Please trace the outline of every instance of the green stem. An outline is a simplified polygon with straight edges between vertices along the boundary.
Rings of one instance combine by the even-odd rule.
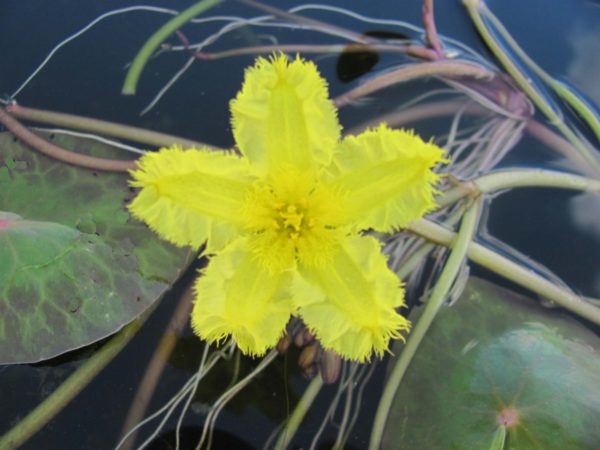
[[[435,247],[433,243],[426,241],[424,241],[417,250],[404,261],[396,271],[397,276],[400,280],[404,280],[423,260]]]
[[[320,374],[317,374],[305,390],[302,396],[281,432],[274,447],[277,450],[282,450],[286,448],[297,431],[310,406],[311,406],[323,385],[323,381]]]
[[[579,96],[567,85],[557,80],[552,79],[551,85],[557,94],[572,107],[587,124],[594,133],[597,139],[600,141],[600,119],[594,111],[594,109]]]
[[[489,448],[489,450],[504,450],[506,445],[506,440],[507,434],[506,427],[499,425],[496,430],[492,438]]]
[[[464,215],[459,231],[452,243],[452,250],[435,286],[416,325],[409,335],[408,339],[387,380],[376,412],[369,446],[369,450],[379,450],[385,426],[393,400],[405,373],[420,344],[444,301],[466,257],[469,244],[473,238],[480,213],[482,199],[477,199]]]
[[[477,30],[491,51],[519,86],[529,97],[540,111],[547,117],[549,121],[557,127],[561,132],[574,146],[594,169],[596,173],[600,173],[600,163],[596,157],[571,129],[566,125],[562,119],[543,97],[530,81],[519,69],[496,41],[483,21],[479,10],[481,6],[481,0],[462,0]]]
[[[218,4],[222,0],[202,0],[182,12],[170,20],[161,27],[147,40],[134,59],[127,74],[122,90],[123,95],[131,95],[135,94],[139,78],[147,62],[159,45],[173,33],[182,26],[198,15]]]
[[[561,172],[538,169],[519,169],[517,170],[506,170],[496,171],[465,182],[448,190],[438,201],[438,207],[444,207],[454,203],[467,195],[475,196],[484,193],[489,193],[501,190],[522,187],[546,187],[594,192],[600,192],[600,180]]]
[[[591,303],[584,300],[579,296],[549,281],[536,273],[493,251],[480,244],[471,241],[468,247],[468,256],[472,261],[541,296],[594,323],[600,325],[600,309]],[[424,219],[420,219],[410,224],[408,230],[429,240],[445,246],[450,246],[456,237],[455,233],[431,221]]]
[[[106,136],[110,136],[125,139],[129,141],[142,143],[158,147],[168,147],[174,144],[180,145],[184,147],[194,147],[198,148],[207,146],[206,144],[196,141],[169,134],[162,133],[102,120],[74,115],[38,109],[25,107],[18,105],[11,105],[6,107],[6,111],[10,113],[10,115],[24,120],[49,124],[56,126],[95,133]]]
[[[404,280],[418,265],[422,264],[423,259],[437,246],[433,243],[424,239],[419,247],[415,250],[413,254],[406,258],[395,271],[399,279]],[[465,211],[464,207],[458,208],[450,215],[443,220],[444,226],[450,227],[454,227],[454,225],[460,221]]]
[[[498,171],[490,173],[473,180],[474,184],[479,191],[483,193],[487,193],[500,190],[521,187],[547,187],[586,191],[600,192],[600,180],[597,180],[585,177],[561,172],[538,169],[521,169],[523,170]]]
[[[0,450],[9,450],[18,448],[62,410],[127,344],[135,335],[141,326],[147,315],[146,314],[125,327],[114,336],[72,374],[51,394],[44,400],[20,422],[0,438]]]
[[[600,120],[593,110],[564,84],[552,77],[546,72],[534,61],[529,56],[519,45],[500,21],[487,7],[484,3],[480,7],[480,12],[493,24],[496,29],[515,53],[527,65],[545,82],[565,101],[576,111],[592,130],[596,136],[600,141]]]

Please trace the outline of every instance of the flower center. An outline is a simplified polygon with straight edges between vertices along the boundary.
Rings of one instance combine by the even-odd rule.
[[[288,269],[298,263],[311,267],[322,266],[328,263],[337,246],[338,237],[344,232],[340,227],[343,223],[341,211],[343,202],[335,192],[320,185],[309,178],[293,172],[284,172],[269,183],[257,183],[248,194],[243,212],[246,225],[249,235],[249,246],[263,265],[274,272]]]
[[[316,222],[314,218],[307,217],[308,201],[303,198],[297,203],[278,202],[275,206],[275,218],[273,224],[274,229],[281,233],[285,233],[292,240],[296,241],[307,232],[314,228]]]

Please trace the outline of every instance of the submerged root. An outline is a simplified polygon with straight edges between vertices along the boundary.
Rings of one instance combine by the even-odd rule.
[[[234,343],[229,343],[224,348],[209,355],[209,345],[205,344],[204,350],[198,370],[166,404],[154,413],[139,423],[125,434],[114,450],[119,450],[129,438],[131,436],[144,426],[154,420],[163,417],[155,427],[153,431],[136,449],[140,450],[144,448],[155,439],[173,414],[184,399],[186,400],[183,406],[178,419],[176,429],[176,449],[179,449],[179,435],[181,425],[183,418],[187,412],[200,382],[214,367],[219,360],[224,359],[230,359],[235,349]]]

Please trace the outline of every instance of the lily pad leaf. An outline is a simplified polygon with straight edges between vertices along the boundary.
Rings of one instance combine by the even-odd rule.
[[[23,146],[6,133],[0,133],[0,364],[38,362],[97,341],[115,332],[137,317],[162,295],[179,276],[192,257],[191,249],[180,249],[160,240],[144,225],[132,219],[127,212],[126,203],[133,194],[127,185],[128,175],[97,172],[60,163]],[[119,150],[98,142],[72,137],[56,138],[59,145],[98,156],[117,158]]]
[[[127,300],[148,297],[154,298],[161,293],[162,283],[153,281],[145,282],[136,271],[137,262],[134,256],[125,250],[112,248],[96,236],[84,234],[75,229],[51,222],[21,220],[19,216],[0,213],[0,247],[9,254],[0,264],[0,284],[4,301],[0,303],[0,341],[13,344],[8,357],[18,361],[31,358],[34,354],[51,354],[57,346],[70,349],[74,338],[86,342],[122,321],[122,317],[135,317],[138,313],[135,303]],[[133,306],[135,311],[128,311]]]
[[[453,306],[443,308],[436,318],[415,356],[394,399],[386,427],[383,444],[384,449],[475,449],[482,448],[527,449],[600,449],[600,338],[576,321],[559,312],[544,309],[529,299],[482,280],[471,278],[463,295]]]

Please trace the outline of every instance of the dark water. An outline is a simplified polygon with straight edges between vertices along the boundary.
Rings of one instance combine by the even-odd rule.
[[[197,62],[146,116],[138,114],[187,59],[183,54],[168,54],[149,64],[141,79],[136,97],[119,95],[125,67],[147,37],[170,16],[151,12],[132,12],[105,20],[60,51],[44,69],[16,98],[23,105],[90,116],[167,132],[225,147],[232,146],[228,102],[240,87],[244,68],[252,63],[254,57],[244,56],[209,62]],[[544,264],[578,292],[600,297],[600,201],[592,196],[542,189],[513,191],[496,198],[489,215],[488,232]],[[112,449],[138,383],[181,289],[194,276],[192,272],[173,289],[129,346],[70,405],[22,448],[30,449]],[[600,70],[600,6],[596,1],[578,2],[564,0],[519,2],[515,1],[489,1],[489,5],[523,46],[550,74],[569,81],[593,101],[600,104],[600,87],[596,75]],[[131,1],[4,0],[0,6],[0,93],[12,94],[57,43],[111,8],[139,4]],[[306,383],[296,372],[294,355],[279,360],[271,372],[268,387],[253,391],[251,397],[236,402],[218,420],[219,435],[215,448],[260,448],[276,425],[288,415],[291,402],[300,395]],[[80,351],[44,365],[7,367],[0,370],[0,433],[8,429],[57,386],[87,353]],[[176,350],[150,406],[151,411],[163,404],[188,379],[196,365],[203,346],[189,331]],[[342,123],[346,128],[382,113],[419,93],[442,85],[436,82],[419,82],[392,89],[393,96],[385,94],[361,108],[346,108],[339,113]],[[487,55],[459,1],[439,1],[436,5],[438,29],[445,35],[466,43],[482,54]],[[273,33],[283,42],[341,42],[334,38],[319,36],[312,32],[253,29],[237,32],[209,48],[214,51],[247,45],[264,33]],[[377,18],[398,18],[420,26],[420,1],[387,2],[379,1],[352,4],[353,10]],[[527,138],[507,158],[503,166],[518,165],[560,167],[561,162]],[[365,449],[380,383],[373,384],[366,397],[360,422],[349,442],[349,448]],[[323,75],[329,80],[333,97],[360,82],[342,83],[336,80],[336,57],[315,57]],[[369,25],[330,13],[312,15],[362,33],[387,28],[379,25]],[[314,411],[308,417],[306,430],[315,430],[334,388],[326,388]],[[262,14],[232,1],[214,9],[213,14],[249,16]],[[192,413],[187,416],[184,436],[195,442],[202,422],[201,415]],[[194,42],[217,30],[220,23],[186,28],[186,35]],[[417,125],[417,130],[427,138],[448,126],[449,122]],[[381,70],[404,61],[397,55],[382,55],[373,70]],[[181,9],[194,2],[152,1],[144,4]],[[298,2],[276,2],[280,8],[295,6]],[[308,446],[311,437],[300,438],[297,445]],[[329,1],[328,5],[347,6],[347,1]],[[266,406],[259,409],[254,406],[259,398]],[[169,448],[161,441],[151,448]],[[334,436],[330,429],[323,442]],[[286,390],[285,378],[292,378]],[[215,390],[222,386],[214,379]]]

